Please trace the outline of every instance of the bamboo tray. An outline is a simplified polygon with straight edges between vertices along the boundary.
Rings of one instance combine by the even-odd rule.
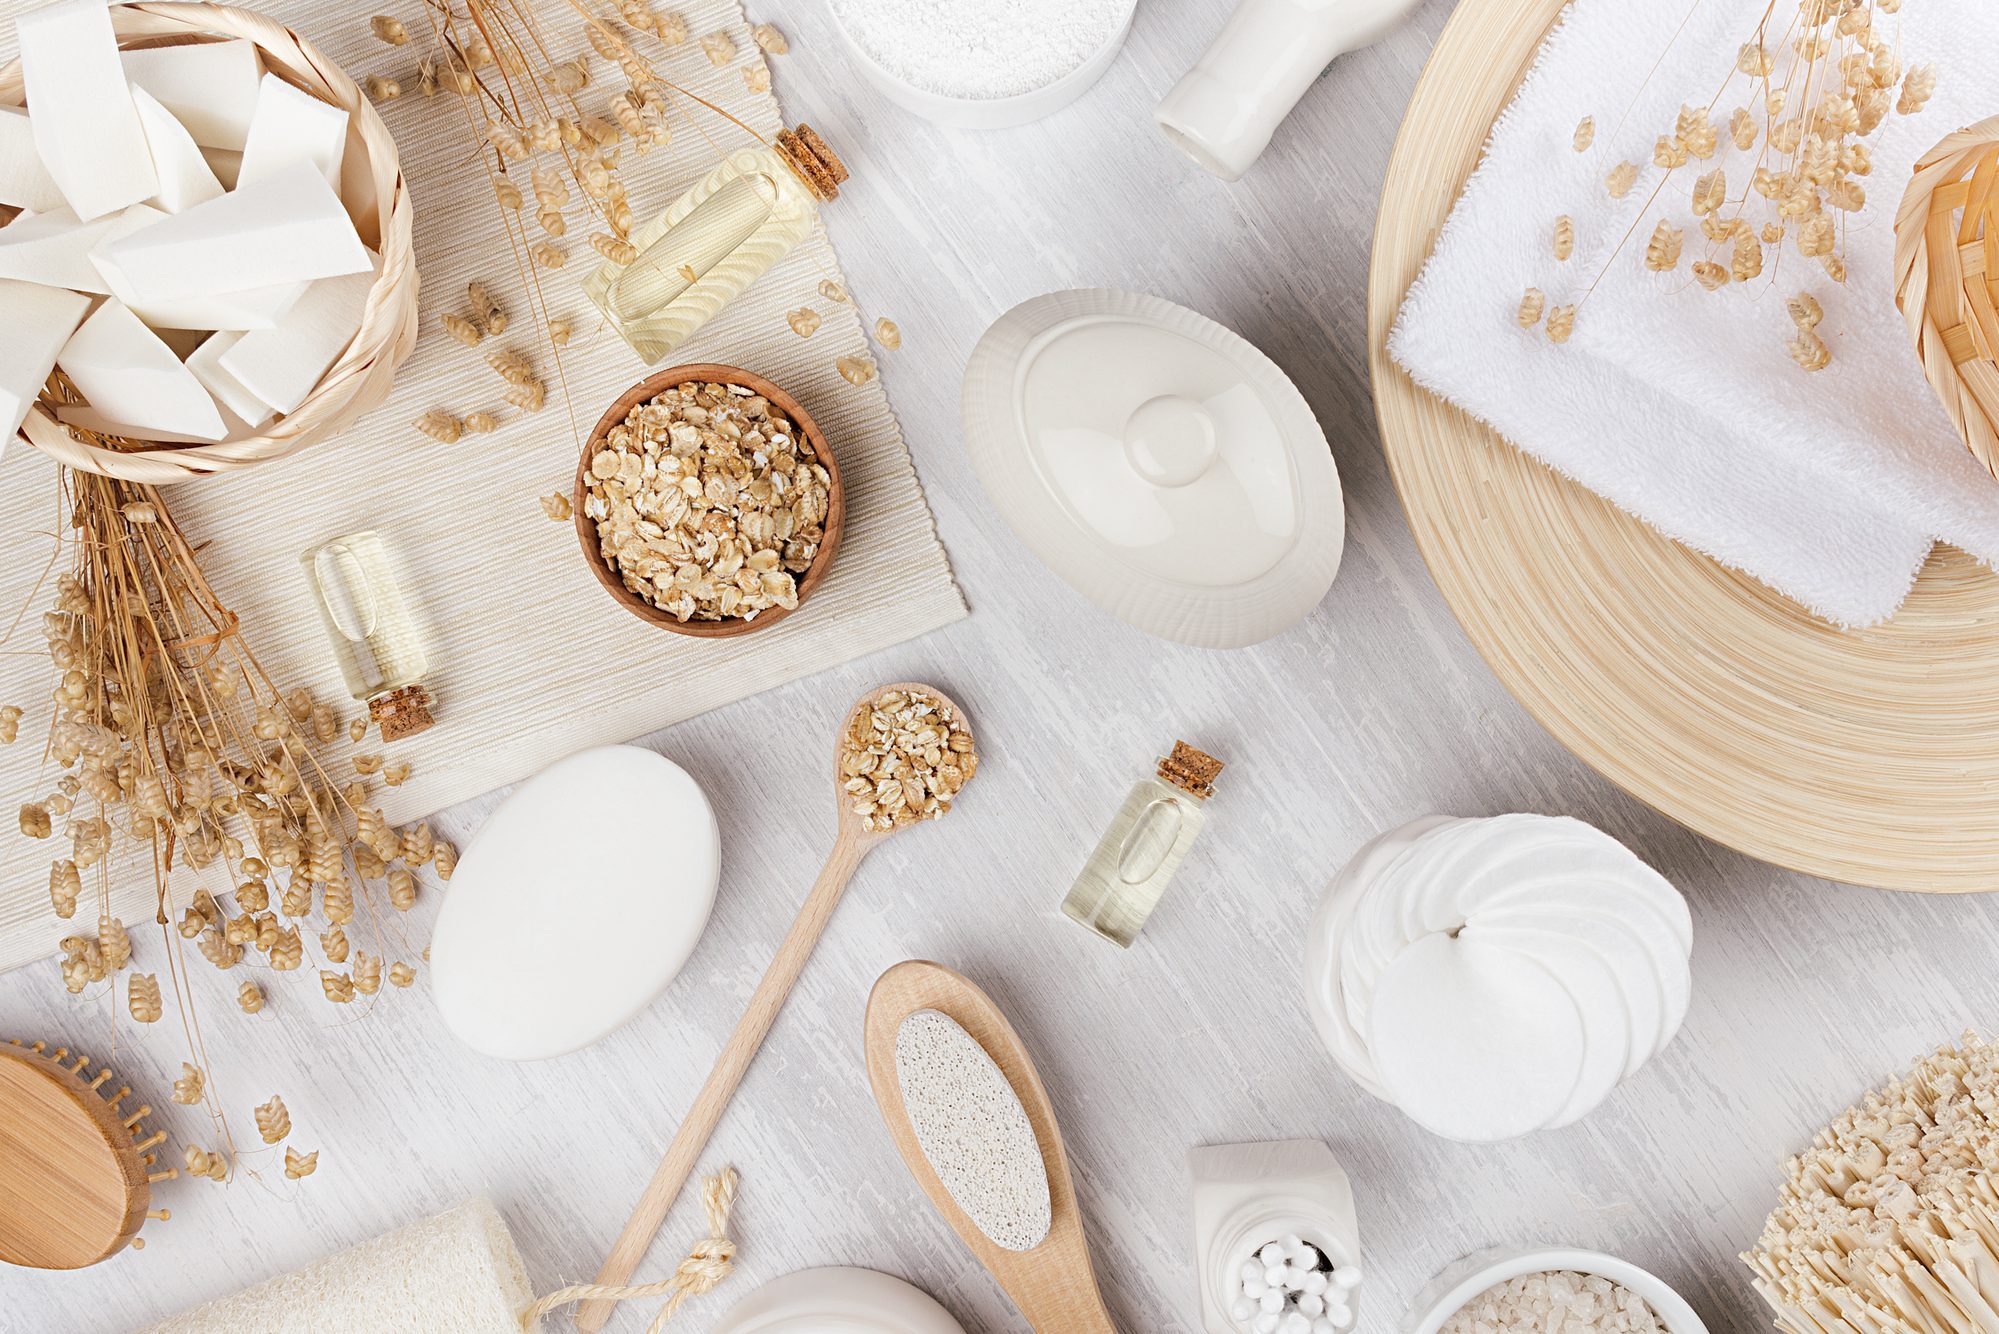
[[[1462,0],[1419,82],[1389,165],[1377,225],[1370,286],[1370,361],[1384,451],[1420,550],[1454,615],[1505,686],[1567,748],[1634,796],[1718,842],[1787,868],[1856,884],[1931,893],[1999,889],[1999,578],[1956,549],[1938,547],[1901,612],[1889,624],[1862,632],[1838,632],[1749,578],[1683,548],[1515,449],[1495,433],[1417,387],[1388,357],[1386,339],[1404,295],[1564,0]]]

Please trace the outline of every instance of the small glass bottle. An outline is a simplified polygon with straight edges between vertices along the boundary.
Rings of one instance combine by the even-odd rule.
[[[386,742],[417,734],[433,725],[430,695],[421,683],[427,672],[427,659],[381,538],[371,530],[330,539],[307,550],[300,559],[324,627],[350,694],[366,703]]]
[[[820,203],[834,199],[848,172],[837,156],[809,126],[800,124],[796,130],[781,130],[773,143],[733,153],[656,219],[636,231],[630,239],[638,254],[630,265],[603,264],[584,281],[584,292],[647,363],[657,364],[811,233]]]
[[[1170,756],[1159,761],[1156,776],[1139,782],[1133,789],[1061,905],[1064,914],[1121,947],[1129,947],[1147,921],[1206,820],[1204,804],[1224,763],[1178,740]]]

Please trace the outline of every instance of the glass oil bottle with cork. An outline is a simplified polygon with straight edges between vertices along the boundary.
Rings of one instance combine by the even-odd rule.
[[[1225,763],[1179,740],[1168,757],[1159,761],[1155,776],[1140,781],[1131,791],[1062,904],[1064,914],[1121,947],[1128,948],[1144,926],[1205,823],[1205,804]]]
[[[432,700],[423,683],[429,667],[417,629],[394,574],[386,546],[375,531],[365,531],[328,540],[305,551],[300,560],[329,641],[351,696],[366,704],[386,743],[418,734],[433,725]]]
[[[834,199],[849,173],[839,158],[807,124],[779,131],[773,143],[735,152],[630,239],[637,253],[630,264],[604,263],[583,282],[584,291],[622,337],[650,364],[657,364],[811,233],[821,203]]]

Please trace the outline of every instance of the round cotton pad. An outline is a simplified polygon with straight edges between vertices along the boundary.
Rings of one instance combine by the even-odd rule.
[[[1438,934],[1416,941],[1400,952],[1376,982],[1368,1044],[1383,1082],[1405,1113],[1434,1133],[1459,1141],[1488,1142],[1523,1135],[1548,1124],[1560,1114],[1577,1088],[1585,1060],[1583,1022],[1574,1000],[1546,968],[1519,951],[1482,944],[1463,935]]]
[[[1546,968],[1570,995],[1583,1021],[1584,1057],[1577,1085],[1566,1105],[1548,1125],[1553,1128],[1570,1124],[1592,1111],[1610,1095],[1624,1076],[1632,1055],[1630,1013],[1620,981],[1603,957],[1583,942],[1559,930],[1473,926],[1466,927],[1462,938],[1521,952]]]
[[[1619,983],[1627,1024],[1627,1056],[1625,1076],[1633,1075],[1657,1050],[1666,1035],[1666,991],[1659,974],[1660,962],[1639,935],[1637,926],[1588,913],[1532,908],[1523,902],[1520,906],[1491,910],[1480,915],[1476,924],[1481,935],[1517,931],[1553,932],[1589,949],[1602,959]]]
[[[444,1022],[463,1042],[486,1054],[520,1061],[556,1056],[598,1041],[644,1009],[666,988],[695,948],[713,908],[719,873],[719,832],[711,807],[695,780],[672,761],[644,748],[612,745],[571,755],[518,786],[490,816],[461,859],[432,936],[433,993]]]

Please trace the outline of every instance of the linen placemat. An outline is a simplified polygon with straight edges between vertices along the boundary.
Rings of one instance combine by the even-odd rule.
[[[587,569],[572,524],[548,521],[537,497],[571,490],[579,440],[618,394],[649,372],[580,293],[597,260],[580,207],[571,205],[568,266],[540,276],[553,314],[570,318],[578,332],[561,359],[576,420],[573,428],[456,97],[418,95],[414,67],[431,43],[417,5],[396,0],[382,11],[403,17],[412,41],[390,48],[368,35],[368,12],[333,0],[270,0],[262,5],[358,78],[377,73],[401,80],[405,95],[379,108],[395,135],[415,205],[415,241],[423,288],[421,336],[388,401],[344,434],[279,462],[177,486],[166,494],[224,601],[242,616],[251,649],[284,687],[303,685],[354,717],[297,561],[309,543],[360,529],[381,531],[424,628],[438,725],[391,748],[413,771],[402,787],[376,789],[390,819],[405,823],[521,778],[584,746],[620,742],[936,629],[966,614],[882,383],[895,375],[893,355],[871,347],[856,308],[824,297],[819,285],[842,274],[822,228],[739,298],[672,359],[740,364],[788,389],[825,429],[847,485],[847,534],[828,578],[801,612],[767,630],[722,640],[695,640],[648,626],[613,602]],[[67,843],[22,838],[12,819],[18,803],[46,795],[58,772],[43,760],[52,674],[39,634],[57,505],[55,466],[17,441],[0,454],[0,631],[27,612],[0,652],[0,702],[24,708],[19,742],[0,750],[0,970],[52,953],[63,927],[48,909],[48,863]],[[692,37],[672,52],[646,47],[660,75],[719,105],[767,137],[783,123],[776,97],[754,91],[746,72],[766,68],[736,0],[677,0]],[[672,143],[639,157],[626,140],[620,165],[638,221],[652,217],[747,135],[721,117],[676,99]],[[540,0],[553,58],[588,54],[592,81],[579,100],[591,111],[626,86],[619,72],[589,51],[578,16],[563,0]],[[467,349],[441,331],[438,316],[464,310],[467,281],[487,282],[511,316],[506,335]],[[484,359],[497,346],[526,351],[550,384],[547,409],[525,419],[500,402],[504,384]],[[501,430],[446,446],[427,440],[411,423],[429,409],[502,412]],[[153,881],[144,865],[115,866],[113,906],[134,929],[152,919]],[[720,30],[732,35],[736,55],[725,68],[710,64],[698,39]],[[853,386],[834,367],[840,356],[869,357],[883,377]],[[809,338],[793,333],[785,312],[811,306],[824,321]],[[34,4],[0,3],[0,49],[12,54],[12,21]],[[829,209],[858,206],[859,179]]]

